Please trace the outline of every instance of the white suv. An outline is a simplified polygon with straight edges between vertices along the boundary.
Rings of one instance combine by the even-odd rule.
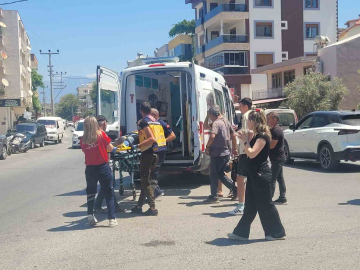
[[[312,113],[306,116],[296,125],[291,125],[289,130],[285,130],[285,151],[288,164],[293,162],[294,158],[319,160],[321,167],[325,170],[335,170],[338,166],[340,161],[355,161],[360,160],[360,111],[333,111],[321,112]]]

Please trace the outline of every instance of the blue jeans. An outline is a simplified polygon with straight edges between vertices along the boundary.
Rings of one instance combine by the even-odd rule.
[[[101,188],[100,191],[99,191],[95,201],[94,210],[100,210],[102,206],[103,201],[105,198],[104,193]],[[116,198],[115,193],[113,188],[112,190],[114,198],[114,201],[115,209],[119,209],[120,207],[120,206],[117,201]]]
[[[87,198],[88,216],[93,214],[96,192],[97,194],[97,183],[100,182],[101,190],[104,194],[108,210],[108,219],[115,219],[114,208],[114,196],[113,185],[112,187],[113,182],[112,171],[107,163],[99,165],[90,165],[86,166],[86,170],[85,171],[87,186],[86,190],[87,194]]]

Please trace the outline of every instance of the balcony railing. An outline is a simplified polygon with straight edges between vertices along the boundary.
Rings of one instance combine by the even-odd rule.
[[[272,98],[285,97],[283,90],[283,88],[272,88],[274,89],[270,89],[254,90],[252,92],[252,99],[255,100],[259,100]]]
[[[196,53],[197,55],[202,53],[205,52],[205,45],[202,45],[196,48]]]
[[[207,44],[205,46],[205,51],[209,50],[223,43],[248,43],[248,37],[245,35],[222,35],[215,39],[214,39]]]
[[[204,17],[198,19],[195,24],[196,24],[196,28],[197,27],[209,20],[217,15],[222,12],[248,12],[248,6],[245,4],[222,4],[217,7],[209,12],[210,13],[205,14]]]

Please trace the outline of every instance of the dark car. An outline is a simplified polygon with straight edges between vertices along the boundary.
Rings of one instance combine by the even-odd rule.
[[[6,136],[5,136],[1,134],[0,135],[0,160],[5,160],[7,157],[7,140]]]
[[[18,124],[16,127],[16,132],[24,134],[27,137],[21,142],[26,143],[27,141],[31,141],[31,145],[30,148],[31,149],[35,148],[35,145],[38,144],[42,147],[45,146],[45,141],[47,136],[47,132],[45,126],[38,123],[21,123],[23,124]]]

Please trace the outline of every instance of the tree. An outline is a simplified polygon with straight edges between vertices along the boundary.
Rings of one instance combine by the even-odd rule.
[[[174,25],[173,26],[169,32],[169,37],[172,38],[176,36],[181,34],[194,35],[195,33],[195,20],[187,21],[188,20],[184,20]]]
[[[88,116],[95,116],[95,112],[92,110],[87,110],[82,117],[85,118]]]
[[[96,108],[97,102],[97,83],[94,81],[92,86],[92,90],[90,92],[90,96],[94,107]]]
[[[335,77],[333,81],[329,81],[328,77],[321,74],[311,73],[307,75],[297,77],[294,82],[290,83],[285,87],[284,92],[288,99],[287,104],[289,106],[296,111],[297,115],[301,118],[313,111],[319,111],[338,110],[343,99],[349,92],[347,88],[344,84],[341,79]]]
[[[39,96],[37,91],[38,87],[44,87],[43,78],[43,76],[37,73],[37,70],[33,68],[31,73],[32,85],[32,90],[33,94],[32,98],[33,108],[35,111],[36,116],[35,116],[37,119],[38,111],[42,111],[42,106],[40,100],[39,101]]]
[[[79,101],[77,97],[73,94],[68,94],[62,97],[61,97],[60,101],[57,105],[57,109],[56,111],[57,115],[63,118],[63,119],[72,120],[72,118],[76,113],[78,109],[79,105]]]

